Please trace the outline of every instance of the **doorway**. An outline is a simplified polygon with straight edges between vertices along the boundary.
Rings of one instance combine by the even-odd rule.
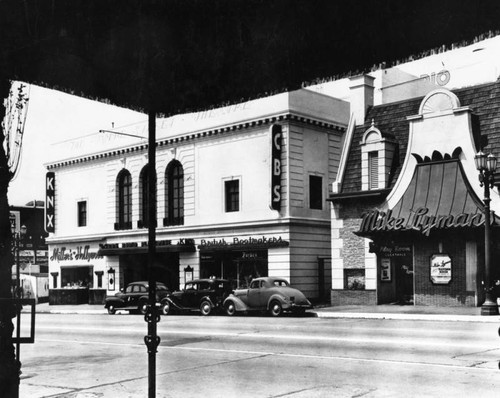
[[[414,305],[414,271],[413,264],[411,256],[405,256],[403,257],[396,257],[392,259],[394,266],[396,281],[395,291],[397,304],[405,305]]]

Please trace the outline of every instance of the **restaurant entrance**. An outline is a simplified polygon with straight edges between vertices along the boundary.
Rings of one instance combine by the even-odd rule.
[[[412,259],[410,256],[406,256],[402,257],[394,257],[394,265],[396,281],[395,291],[396,293],[396,300],[398,304],[405,305],[413,305],[414,301],[414,271]]]
[[[379,268],[378,273],[379,277],[378,279],[377,300],[378,304],[383,304],[396,303],[402,305],[410,305],[414,304],[414,277],[413,250],[411,244],[396,244],[392,242],[375,245],[378,259]]]

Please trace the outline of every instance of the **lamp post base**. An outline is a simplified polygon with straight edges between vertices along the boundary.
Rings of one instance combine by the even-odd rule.
[[[498,304],[492,298],[487,296],[485,302],[482,304],[481,309],[481,315],[499,315]]]

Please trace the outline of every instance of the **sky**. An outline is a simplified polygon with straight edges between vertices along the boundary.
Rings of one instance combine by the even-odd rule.
[[[138,139],[111,134],[99,134],[99,130],[124,131],[128,133],[147,137],[147,116],[137,112],[53,90],[31,85],[28,93],[29,101],[23,141],[23,146],[20,170],[10,185],[8,193],[10,205],[22,206],[33,200],[45,200],[45,175],[47,170],[44,164],[69,158],[83,153],[98,152],[107,148],[129,145]],[[500,35],[473,44],[442,53],[435,54],[418,60],[398,65],[397,68],[418,77],[426,76],[430,78],[438,79],[444,75],[448,79],[438,82],[440,86],[450,89],[497,80],[500,72]],[[226,118],[239,118],[244,121],[259,105],[266,106],[266,102],[261,99],[208,111],[179,115],[157,121],[157,138],[166,135],[174,135],[227,123]],[[325,94],[348,100],[348,78],[340,81],[330,82],[309,88]]]
[[[61,159],[60,146],[56,144],[71,139],[98,133],[102,129],[112,129],[114,123],[115,127],[148,120],[146,115],[126,109],[37,86],[29,85],[29,99],[27,115],[25,125],[21,162],[19,170],[9,187],[8,196],[10,206],[23,206],[34,200],[45,200],[45,175],[47,170],[43,164]]]

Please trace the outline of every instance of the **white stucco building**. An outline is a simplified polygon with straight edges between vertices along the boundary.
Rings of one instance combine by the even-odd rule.
[[[157,120],[157,254],[155,267],[157,278],[171,289],[181,288],[187,278],[216,276],[226,278],[241,286],[251,277],[270,275],[285,277],[312,299],[329,296],[331,281],[329,261],[331,251],[329,191],[337,173],[342,141],[349,117],[349,106],[347,102],[307,90],[298,90],[223,108]],[[112,294],[132,281],[147,279],[147,172],[148,168],[147,141],[107,132],[67,144],[67,157],[47,164],[48,212],[54,227],[49,239],[49,256],[51,303],[56,304],[70,301],[87,302],[85,292],[89,292],[88,302],[100,302],[105,294]],[[147,137],[147,122],[115,130],[116,132]]]

